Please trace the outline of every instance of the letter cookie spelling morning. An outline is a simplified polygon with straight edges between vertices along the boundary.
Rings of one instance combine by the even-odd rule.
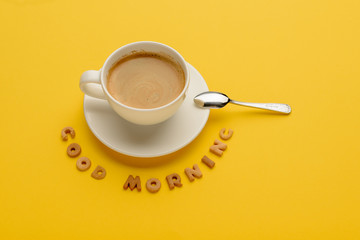
[[[146,183],[146,187],[149,192],[154,193],[158,192],[159,191],[161,187],[161,183],[159,179],[155,178],[150,178]]]
[[[140,193],[141,189],[141,183],[139,175],[138,177],[137,175],[134,180],[134,177],[131,175],[130,174],[123,187],[126,191],[129,187],[131,190],[131,191],[136,188]]]
[[[193,167],[193,169],[189,168],[186,168],[184,171],[187,177],[189,178],[190,182],[194,181],[196,177],[197,178],[201,178],[202,176],[202,171],[201,173],[200,169],[197,164],[194,164]]]
[[[213,168],[215,166],[215,162],[213,161],[205,155],[204,155],[202,159],[201,160],[202,162],[210,168]]]
[[[220,157],[221,155],[222,157],[223,151],[225,151],[227,147],[227,145],[226,144],[221,142],[221,141],[216,139],[214,142],[214,146],[213,144],[210,148],[210,152],[211,152]]]
[[[228,134],[225,134],[226,129],[224,128],[222,128],[219,133],[220,138],[224,140],[228,140],[232,137],[233,133],[233,130],[231,129],[228,130]]]
[[[166,179],[168,183],[169,187],[171,190],[174,189],[175,185],[177,187],[181,187],[182,185],[181,181],[181,177],[178,174],[174,173],[169,175],[166,177]]]

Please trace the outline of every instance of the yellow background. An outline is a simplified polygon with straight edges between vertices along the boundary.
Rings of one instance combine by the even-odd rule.
[[[179,1],[137,0],[98,1],[42,0],[1,0],[0,5],[0,53],[1,79],[0,94],[1,106],[0,235],[1,239],[265,239],[342,239],[360,239],[360,149],[359,145],[360,95],[360,2],[356,0],[302,0]],[[99,69],[110,54],[122,45],[139,40],[150,40],[165,43],[177,49],[204,77],[210,89],[224,92],[235,99],[244,101],[289,103],[293,108],[293,113],[288,116],[234,106],[211,111],[207,125],[197,139],[184,149],[169,156],[149,160],[131,158],[113,152],[99,142],[88,128],[83,113],[83,95],[78,86],[80,76],[85,70]],[[75,166],[76,159],[69,158],[66,154],[67,145],[72,142],[78,142],[83,148],[82,156],[90,157],[93,165],[89,171],[79,172]],[[228,148],[220,159],[207,150],[223,127],[235,129],[234,136],[227,142]],[[121,189],[129,174],[141,176],[143,190],[139,192]],[[204,176],[190,183],[182,171],[195,163],[199,164]],[[183,187],[170,191],[165,181],[165,176],[175,172],[182,177]],[[149,177],[158,177],[162,183],[162,189],[156,194],[149,193],[144,185]],[[59,131],[66,126],[75,127],[77,138],[62,142]],[[107,169],[107,177],[99,182],[89,176],[98,164]],[[217,163],[211,170],[199,161],[205,153]]]

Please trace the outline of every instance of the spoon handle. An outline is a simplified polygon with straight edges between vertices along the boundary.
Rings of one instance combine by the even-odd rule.
[[[258,108],[267,110],[274,111],[282,113],[289,114],[291,113],[291,108],[290,106],[286,104],[274,103],[249,103],[230,100],[231,103],[244,106],[255,108]]]

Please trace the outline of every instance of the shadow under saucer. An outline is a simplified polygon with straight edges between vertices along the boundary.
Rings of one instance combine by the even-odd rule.
[[[102,151],[112,159],[123,164],[130,166],[144,168],[149,168],[167,164],[177,159],[181,159],[183,155],[190,150],[195,143],[196,145],[196,139],[191,143],[183,148],[169,154],[161,156],[153,157],[136,157],[130,156],[117,152],[106,146],[98,139],[96,137],[94,134],[90,133],[94,140]]]

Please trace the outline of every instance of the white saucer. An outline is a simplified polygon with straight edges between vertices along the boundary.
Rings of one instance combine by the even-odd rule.
[[[197,94],[209,90],[205,81],[198,71],[192,66],[188,64],[190,72],[190,83],[186,98],[184,102],[176,114],[165,122],[155,125],[147,126],[135,125],[125,120],[116,114],[111,108],[107,101],[98,99],[85,95],[84,100],[84,114],[89,127],[96,137],[104,144],[115,151],[127,155],[137,157],[156,157],[166,155],[176,151],[186,146],[197,137],[204,127],[208,119],[210,110],[206,109],[200,109],[194,104],[193,99]]]

